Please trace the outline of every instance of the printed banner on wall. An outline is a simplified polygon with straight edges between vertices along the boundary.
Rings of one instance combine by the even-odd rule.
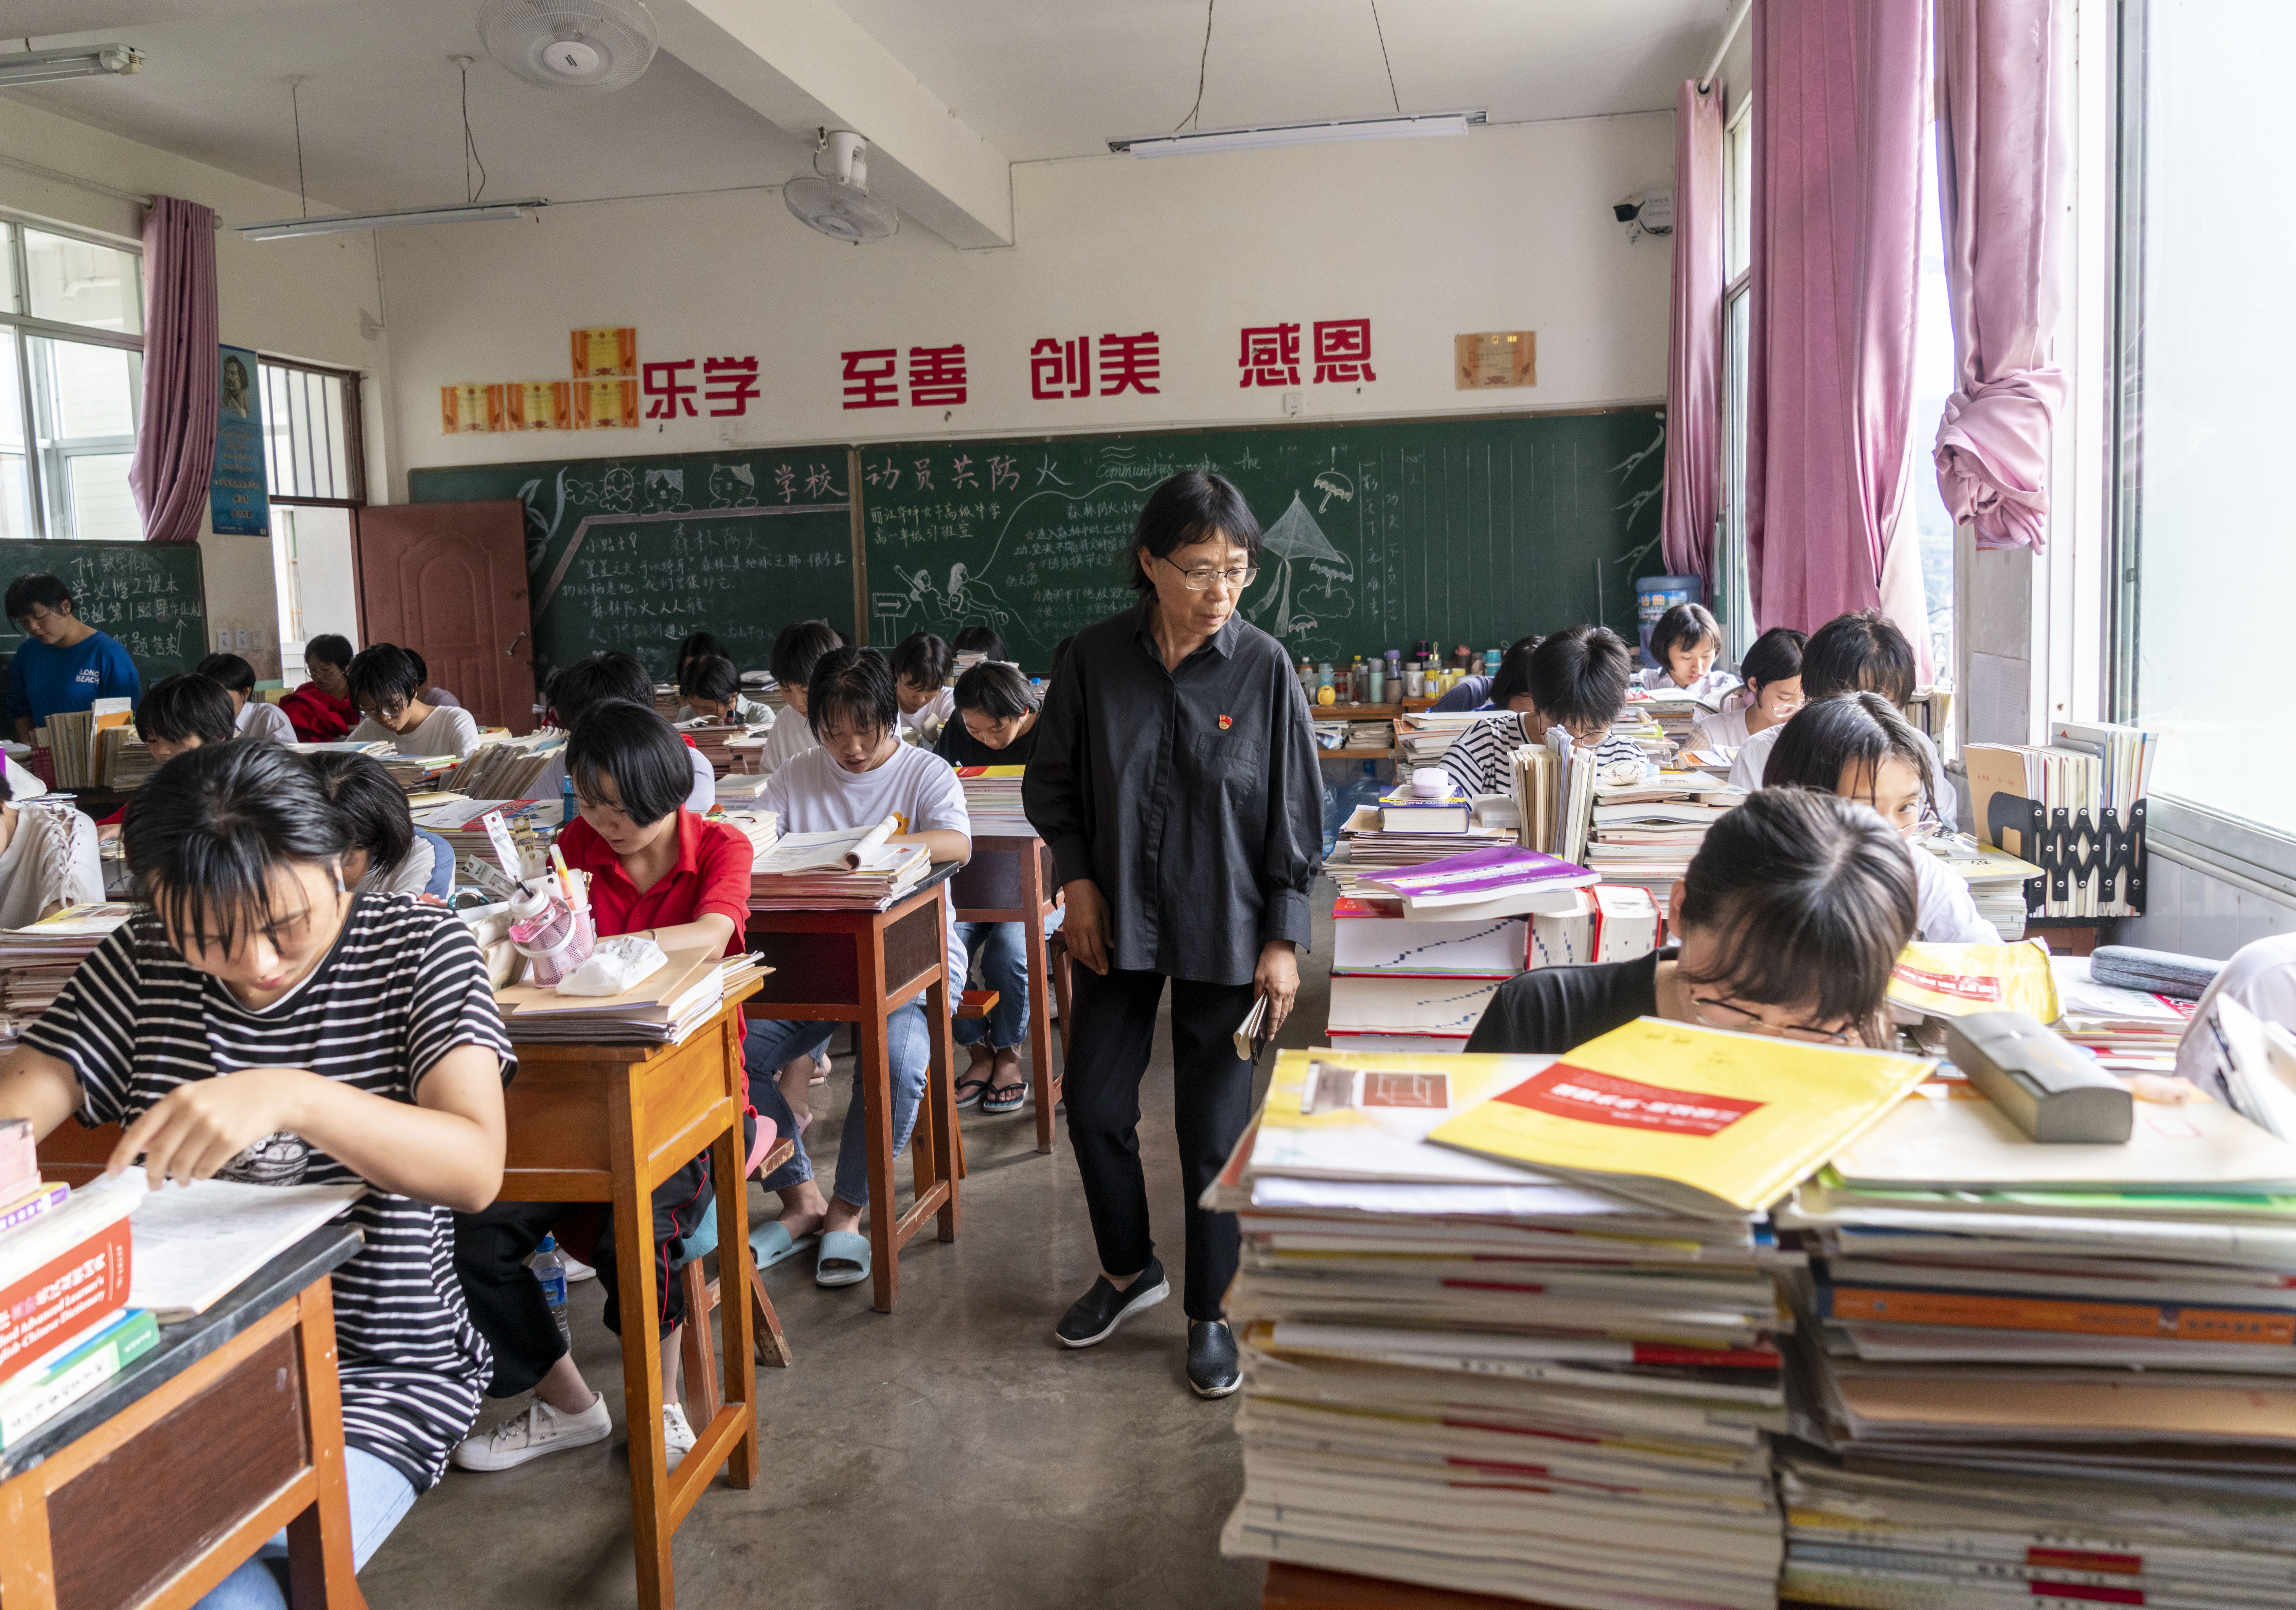
[[[225,346],[220,347],[217,441],[211,483],[211,524],[215,533],[229,535],[266,535],[268,530],[266,479],[257,354],[251,350]]]

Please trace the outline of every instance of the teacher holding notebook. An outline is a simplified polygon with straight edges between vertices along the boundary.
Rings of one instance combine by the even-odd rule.
[[[1224,1397],[1239,1385],[1235,1343],[1221,1316],[1221,1298],[1237,1267],[1239,1239],[1234,1217],[1196,1205],[1249,1121],[1252,1066],[1234,1052],[1234,1032],[1264,994],[1270,1034],[1290,1011],[1299,986],[1296,951],[1310,936],[1309,889],[1321,861],[1321,783],[1308,711],[1282,644],[1234,613],[1256,574],[1261,529],[1236,486],[1216,474],[1189,470],[1162,482],[1142,508],[1129,564],[1138,604],[1077,634],[1046,697],[1023,788],[1025,812],[1054,855],[1067,903],[1066,947],[1078,964],[1063,1093],[1103,1273],[1055,1328],[1063,1345],[1090,1347],[1170,1291],[1153,1245],[1136,1133],[1140,1091],[1163,988],[1170,980],[1175,1098],[1186,1222],[1185,1287],[1190,1386],[1201,1396]]]

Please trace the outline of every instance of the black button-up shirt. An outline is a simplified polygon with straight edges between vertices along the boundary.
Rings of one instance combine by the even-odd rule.
[[[1153,598],[1078,633],[1046,699],[1022,790],[1027,817],[1053,851],[1062,881],[1091,879],[1111,908],[1111,966],[1210,983],[1249,983],[1265,942],[1289,939],[1305,949],[1310,936],[1309,891],[1322,858],[1322,784],[1306,698],[1278,641],[1235,615],[1169,674],[1151,633]]]

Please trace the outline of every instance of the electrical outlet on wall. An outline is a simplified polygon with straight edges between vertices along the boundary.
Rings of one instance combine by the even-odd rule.
[[[229,652],[232,647],[232,633],[227,630],[220,630],[217,633],[216,648],[217,652]]]
[[[239,650],[246,650],[250,646],[250,632],[244,629],[241,629],[236,632],[236,646]]]

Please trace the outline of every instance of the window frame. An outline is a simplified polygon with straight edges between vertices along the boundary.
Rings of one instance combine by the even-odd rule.
[[[144,336],[42,317],[8,305],[0,306],[0,337],[14,346],[18,405],[24,429],[26,491],[34,541],[85,541],[73,530],[56,531],[58,513],[50,483],[67,478],[72,457],[116,455],[123,441],[131,454],[136,439],[132,431],[127,437],[58,438],[44,449],[39,441],[41,418],[31,343],[35,339],[111,348],[144,356]],[[29,309],[30,279],[27,230],[106,249],[133,258],[137,266],[139,301],[144,253],[140,244],[7,209],[0,209],[0,249],[8,255],[9,279]],[[140,424],[141,368],[133,388]],[[68,502],[60,518],[70,525],[72,511]]]
[[[1751,241],[1736,237],[1751,227],[1751,159],[1746,166],[1748,194],[1741,196],[1736,153],[1742,142],[1751,147],[1755,97],[1749,93],[1726,120],[1724,161],[1726,265],[1736,259],[1742,244],[1746,264],[1726,281],[1721,302],[1719,339],[1722,361],[1722,515],[1719,550],[1713,557],[1728,663],[1740,664],[1759,633],[1751,604],[1745,523],[1745,464],[1750,380],[1746,370],[1751,348],[1742,348],[1734,333],[1742,311],[1751,321]]]
[[[271,389],[261,372],[274,370],[333,380],[341,383],[343,449],[347,497],[316,497],[284,494],[275,489],[267,494],[268,503],[283,505],[360,509],[367,504],[361,390],[364,375],[358,371],[334,367],[258,350],[258,388],[268,408]],[[266,479],[272,478],[269,444],[266,446]]]

